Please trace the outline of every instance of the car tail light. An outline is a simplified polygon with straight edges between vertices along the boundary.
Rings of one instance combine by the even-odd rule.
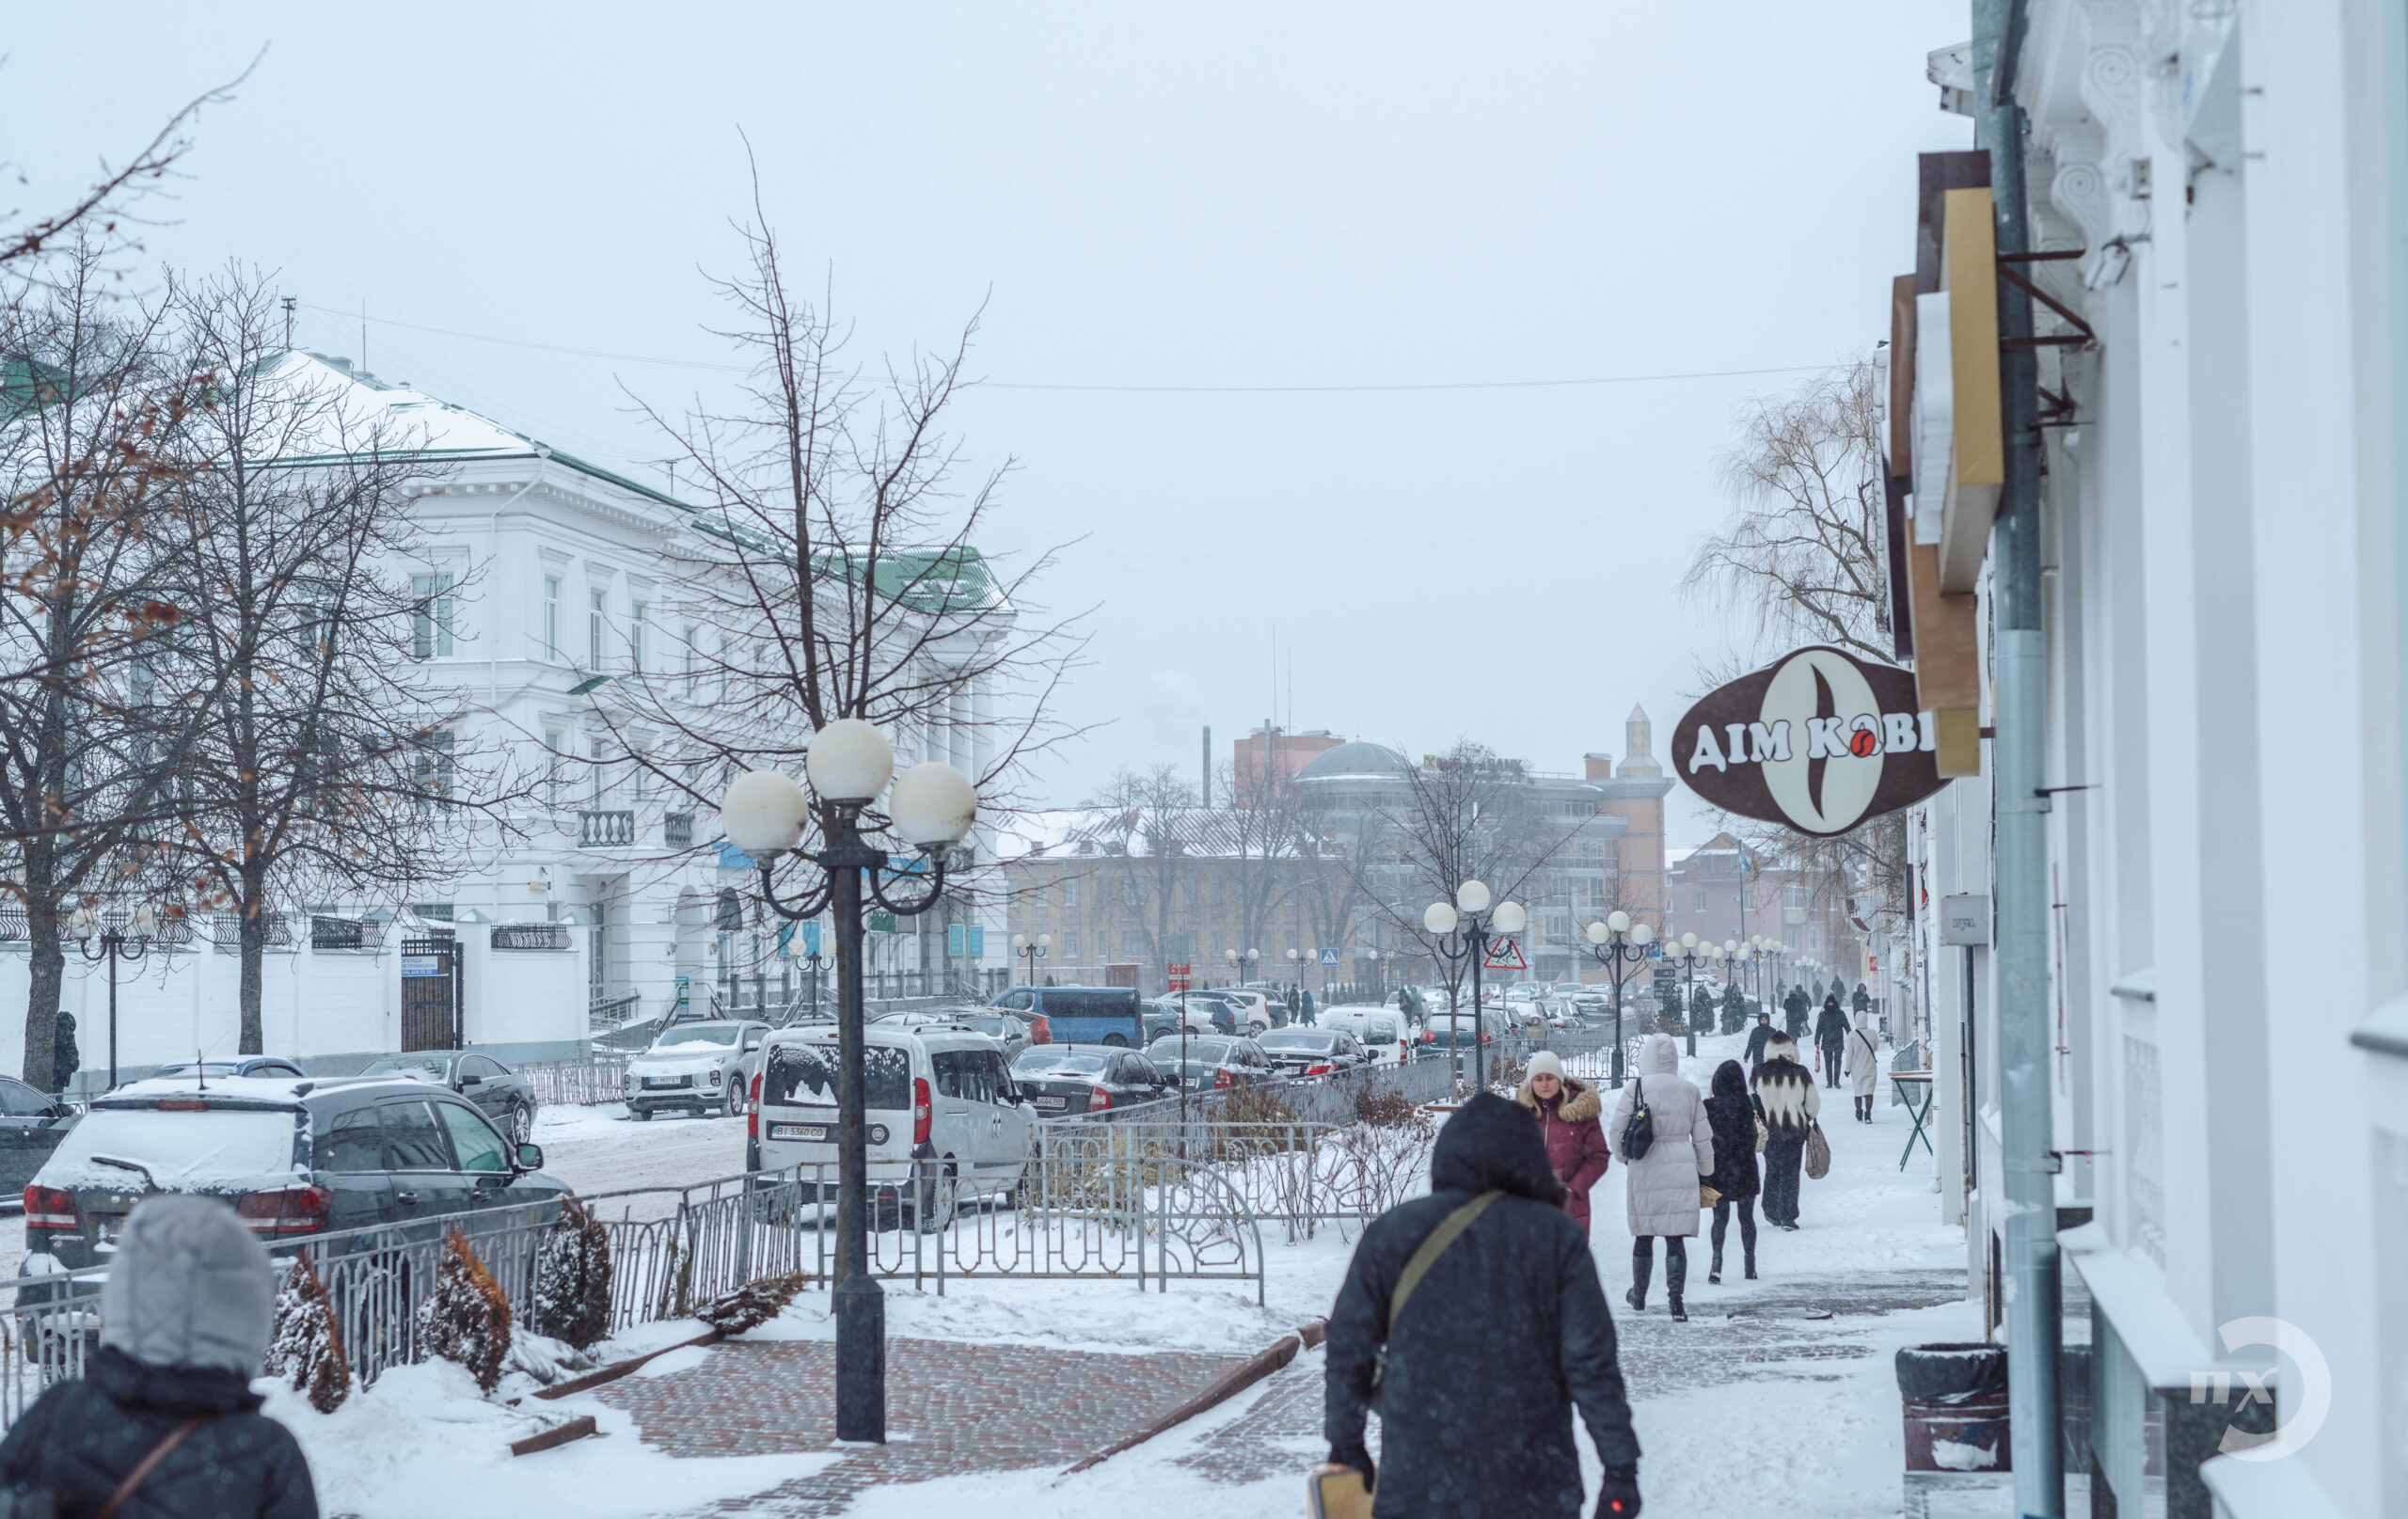
[[[913,1078],[913,1139],[915,1146],[929,1142],[932,1121],[932,1100],[928,1084],[925,1078]]]
[[[242,1195],[236,1203],[237,1213],[255,1233],[277,1236],[314,1232],[324,1227],[331,1211],[331,1194],[314,1185],[251,1193]]]
[[[1050,1032],[1050,1020],[1041,1015],[1032,1018],[1031,1044],[1048,1044],[1052,1042]]]
[[[74,1231],[80,1228],[76,1198],[73,1193],[60,1189],[29,1184],[24,1195],[24,1223],[27,1232],[41,1230]]]
[[[757,1141],[759,1137],[759,1124],[762,1075],[757,1073],[751,1079],[747,1116],[748,1126],[748,1138]]]
[[[1331,1073],[1333,1068],[1327,1063],[1319,1063],[1308,1066],[1302,1073],[1307,1076],[1325,1075]]]
[[[1228,1068],[1222,1068],[1215,1071],[1214,1085],[1216,1089],[1225,1089],[1235,1085],[1233,1074]]]
[[[1091,1088],[1089,1106],[1090,1111],[1108,1109],[1112,1106],[1112,1098],[1110,1092],[1104,1087],[1099,1085]]]

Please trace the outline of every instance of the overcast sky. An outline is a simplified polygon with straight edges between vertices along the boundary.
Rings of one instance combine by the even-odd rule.
[[[571,451],[624,467],[664,457],[621,388],[668,404],[725,383],[718,372],[441,336],[417,326],[654,358],[723,361],[704,272],[731,269],[748,190],[740,128],[759,152],[768,211],[800,267],[831,276],[861,356],[947,341],[988,301],[974,372],[998,384],[1265,387],[1520,381],[1819,367],[1886,336],[1889,277],[1910,266],[1915,153],[1971,146],[1970,123],[1940,113],[1924,55],[1970,33],[1964,0],[1727,5],[1315,6],[48,6],[15,12],[0,40],[0,154],[26,176],[12,203],[45,210],[147,137],[171,107],[269,50],[236,102],[211,110],[151,255],[181,265],[257,262],[302,302],[302,345],[358,357],[364,301],[368,365]],[[1228,742],[1273,712],[1294,724],[1428,751],[1467,736],[1556,771],[1622,744],[1634,701],[1657,720],[1657,757],[1721,629],[1677,588],[1693,546],[1725,513],[1713,470],[1740,400],[1804,376],[1776,374],[1561,388],[1236,394],[981,389],[958,415],[974,458],[1020,461],[986,546],[1006,552],[1075,541],[1044,590],[1055,609],[1092,607],[1093,663],[1061,698],[1072,723],[1109,722],[1034,777],[1038,795],[1071,803],[1122,765],[1196,762],[1200,727]],[[1676,805],[1674,843],[1702,841],[1696,810]]]

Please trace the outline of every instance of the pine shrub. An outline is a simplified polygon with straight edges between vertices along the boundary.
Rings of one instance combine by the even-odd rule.
[[[463,1234],[456,1227],[448,1233],[437,1270],[434,1291],[419,1308],[416,1323],[420,1353],[449,1360],[467,1368],[483,1390],[491,1391],[499,1383],[511,1340],[511,1311],[505,1295],[475,1256]]]
[[[608,1227],[574,1196],[564,1198],[560,1215],[539,1249],[531,1318],[535,1331],[553,1337],[582,1352],[609,1335],[611,1316],[612,1260]]]
[[[263,1367],[264,1374],[287,1381],[321,1414],[332,1413],[349,1397],[352,1376],[341,1344],[340,1329],[331,1302],[305,1250],[296,1256],[286,1271],[276,1300],[273,1336]]]
[[[806,1274],[797,1273],[785,1275],[756,1280],[704,1306],[696,1316],[714,1328],[729,1335],[742,1334],[775,1317],[805,1285],[808,1279]]]

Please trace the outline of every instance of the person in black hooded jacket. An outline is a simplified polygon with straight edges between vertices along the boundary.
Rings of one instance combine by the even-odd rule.
[[[1431,1195],[1392,1208],[1366,1229],[1326,1327],[1325,1426],[1332,1464],[1354,1466],[1373,1481],[1372,1513],[1379,1519],[1577,1519],[1584,1494],[1571,1415],[1578,1407],[1606,1471],[1596,1513],[1624,1519],[1640,1511],[1637,1443],[1617,1356],[1616,1335],[1584,1231],[1569,1217],[1538,1126],[1520,1106],[1482,1093],[1450,1118],[1433,1148]],[[1390,1297],[1410,1258],[1447,1215],[1491,1190],[1501,1194],[1431,1265],[1389,1332]],[[1375,1366],[1379,1366],[1385,1463],[1376,1472],[1364,1441]]]
[[[0,1489],[51,1495],[59,1519],[90,1519],[166,1436],[198,1419],[116,1511],[121,1519],[316,1519],[319,1512],[309,1467],[291,1431],[258,1411],[263,1400],[249,1388],[270,1341],[275,1281],[265,1252],[226,1201],[189,1195],[159,1194],[146,1199],[130,1214],[101,1298],[103,1334],[83,1378],[53,1385],[17,1419],[0,1445]]]
[[[1755,1253],[1757,1234],[1754,1206],[1760,1184],[1755,1141],[1759,1106],[1748,1089],[1747,1076],[1736,1060],[1725,1060],[1717,1068],[1703,1106],[1712,1128],[1716,1169],[1703,1182],[1721,1195],[1713,1210],[1709,1283],[1719,1283],[1727,1228],[1734,1211],[1739,1220],[1745,1279],[1757,1279]]]
[[[1849,1032],[1849,1021],[1841,1005],[1836,990],[1827,996],[1816,1021],[1815,1041],[1827,1086],[1836,1089],[1840,1083],[1844,1052]]]

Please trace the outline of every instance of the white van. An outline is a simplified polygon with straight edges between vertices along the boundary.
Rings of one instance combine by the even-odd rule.
[[[864,1110],[868,1179],[874,1201],[907,1201],[920,1230],[932,1233],[949,1226],[963,1197],[999,1199],[1017,1189],[1033,1149],[1033,1110],[1020,1099],[999,1040],[964,1026],[871,1024],[864,1028]],[[768,1039],[751,1112],[750,1170],[776,1171],[798,1165],[824,1164],[823,1180],[832,1199],[838,1156],[838,1039],[833,1027],[818,1025],[776,1031]],[[913,1166],[914,1160],[943,1163],[929,1175]]]
[[[1344,1005],[1321,1012],[1317,1023],[1323,1028],[1341,1028],[1350,1033],[1372,1053],[1374,1064],[1397,1064],[1411,1059],[1411,1028],[1402,1009],[1384,1006]]]

